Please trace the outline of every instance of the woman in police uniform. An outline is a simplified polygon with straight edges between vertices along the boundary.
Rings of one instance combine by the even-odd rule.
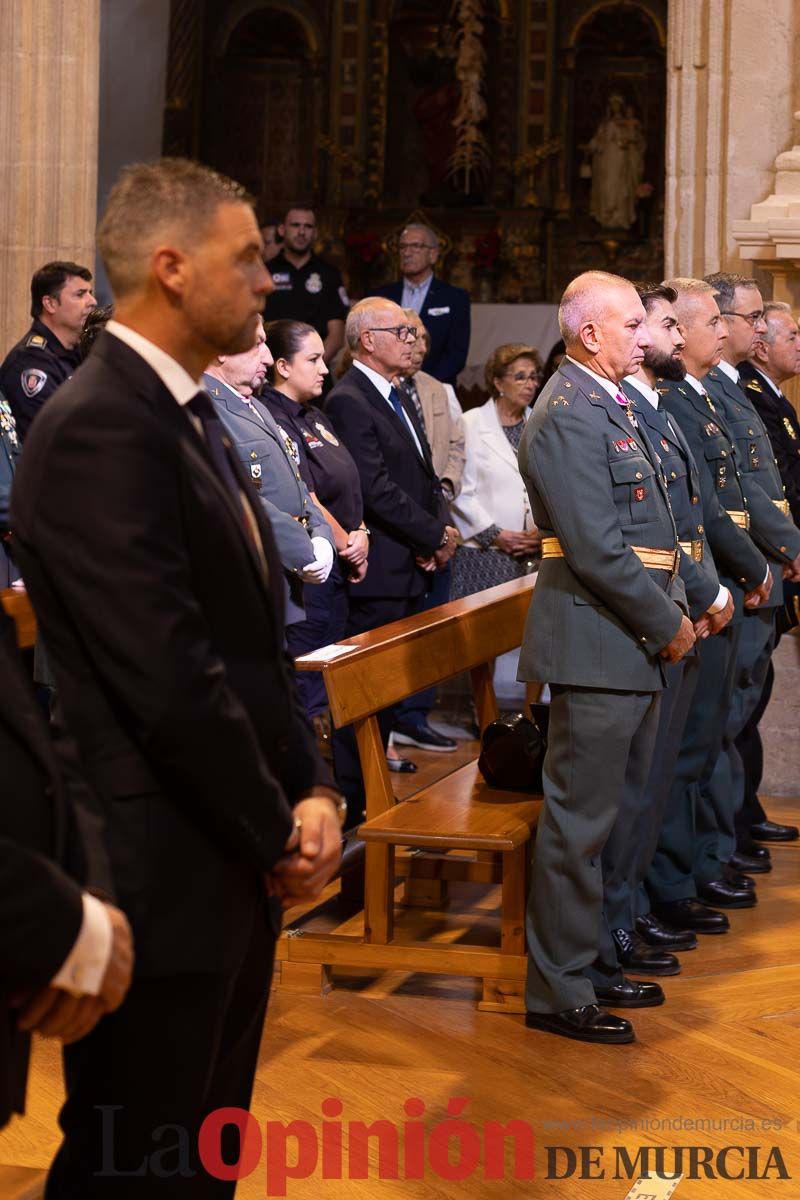
[[[333,530],[338,557],[326,583],[305,591],[306,620],[286,629],[288,650],[295,657],[336,641],[345,635],[348,615],[348,584],[362,581],[367,570],[368,532],[364,523],[362,497],[357,467],[345,445],[340,442],[326,416],[313,402],[321,396],[327,374],[322,339],[310,324],[292,320],[278,320],[266,325],[266,341],[275,362],[269,370],[269,381],[260,398],[271,413],[293,451],[302,479]],[[297,672],[297,680],[302,700],[319,733],[328,721],[326,690],[320,673]]]

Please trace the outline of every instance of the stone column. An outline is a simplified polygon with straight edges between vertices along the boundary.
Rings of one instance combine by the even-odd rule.
[[[749,215],[751,204],[762,199],[771,189],[776,155],[790,143],[796,89],[794,57],[800,20],[799,0],[775,0],[766,8],[746,0],[670,0],[668,33],[667,168],[665,231],[665,270],[667,276],[700,276],[719,269],[742,269],[730,224]]]
[[[53,258],[69,259],[93,267],[96,212],[100,0],[4,0],[0,7],[0,277],[3,287],[0,309],[0,358],[19,339],[29,323],[30,279],[36,267]]]

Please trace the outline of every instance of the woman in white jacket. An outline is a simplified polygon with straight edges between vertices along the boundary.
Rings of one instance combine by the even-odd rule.
[[[451,599],[463,597],[529,573],[536,565],[541,540],[532,518],[527,493],[518,468],[517,453],[530,406],[540,386],[541,360],[535,348],[520,344],[499,345],[487,361],[485,378],[491,396],[485,404],[464,414],[466,456],[460,493],[451,503],[451,511],[462,540],[455,557]]]

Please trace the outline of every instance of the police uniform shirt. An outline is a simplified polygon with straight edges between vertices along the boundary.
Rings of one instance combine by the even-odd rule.
[[[266,387],[259,399],[268,408],[278,425],[293,442],[297,450],[299,471],[309,490],[313,492],[346,531],[352,531],[361,525],[363,518],[363,503],[358,469],[346,446],[340,441],[324,413],[314,406],[297,403],[274,388]]]
[[[323,340],[327,335],[329,321],[346,319],[349,303],[339,270],[313,253],[304,267],[296,268],[281,252],[268,263],[275,289],[266,299],[264,314],[265,322],[283,319],[291,319],[305,322],[313,326]]]
[[[16,433],[23,441],[31,423],[41,407],[60,385],[73,374],[80,361],[77,349],[67,349],[45,324],[36,318],[24,337],[13,347],[0,367],[0,390],[8,400],[16,423]]]

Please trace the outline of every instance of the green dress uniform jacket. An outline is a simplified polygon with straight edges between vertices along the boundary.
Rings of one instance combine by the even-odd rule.
[[[663,669],[658,653],[677,634],[685,601],[685,588],[675,570],[646,568],[631,547],[675,552],[678,540],[662,475],[644,434],[629,421],[625,410],[587,372],[566,359],[539,397],[522,438],[518,462],[529,493],[533,516],[543,538],[558,538],[564,557],[543,557],[521,650],[519,678],[560,684],[644,692],[663,689]]]
[[[742,488],[750,515],[750,534],[771,561],[780,565],[791,563],[800,552],[800,533],[791,518],[777,507],[786,503],[783,485],[766,428],[743,389],[718,368],[714,368],[701,380],[715,406],[719,408],[736,446],[738,467],[741,475]],[[781,603],[780,574],[774,571],[775,581],[769,603],[773,608]]]

